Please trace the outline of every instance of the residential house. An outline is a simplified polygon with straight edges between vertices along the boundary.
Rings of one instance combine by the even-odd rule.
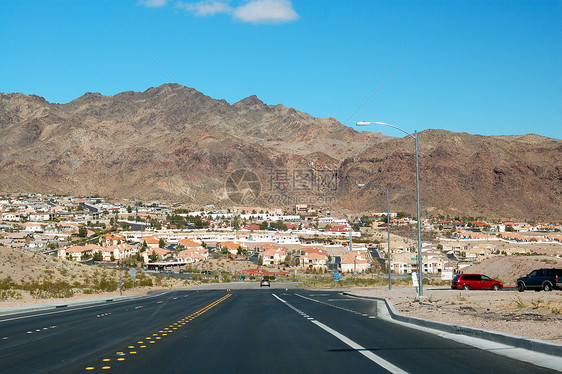
[[[126,241],[126,239],[125,235],[118,233],[110,233],[108,234],[104,234],[100,236],[101,245],[108,246],[113,246],[121,243]]]
[[[84,255],[91,258],[95,252],[100,252],[103,248],[98,245],[92,244],[88,244],[86,245],[78,245],[67,248],[62,248],[57,251],[57,256],[60,258],[67,258],[76,261],[80,261]]]
[[[313,251],[307,252],[300,256],[300,266],[312,270],[323,270],[327,269],[327,255]]]
[[[55,219],[55,213],[49,212],[34,212],[36,213],[31,213],[28,218],[29,220],[30,221],[34,222],[51,221]]]
[[[101,250],[103,261],[111,261],[111,256],[115,260],[122,260],[138,253],[138,248],[136,245],[132,245],[125,243],[120,243],[122,244],[117,244],[102,248]]]
[[[147,242],[146,243],[149,248],[155,248],[153,249],[159,248],[159,246],[160,238],[156,236],[143,236],[145,237],[141,237],[140,239],[141,245],[143,242]]]
[[[200,246],[198,247],[191,247],[187,249],[180,251],[177,256],[178,261],[186,263],[194,263],[208,259],[209,254],[207,249]]]
[[[339,260],[341,272],[351,272],[355,273],[364,272],[370,268],[370,264],[368,258],[368,251],[352,251],[344,254],[339,257]]]
[[[259,253],[259,257],[263,265],[267,266],[276,265],[280,265],[284,261],[288,251],[284,247],[280,247],[275,249],[272,248],[264,250],[263,252]]]
[[[158,256],[158,260],[168,260],[173,258],[174,256],[174,252],[166,249],[157,247],[155,248],[150,247],[149,249],[142,253],[143,259],[144,257],[144,262],[147,263],[151,262],[150,257],[150,256],[154,254]]]
[[[222,242],[218,242],[217,244],[217,248],[221,250],[224,249],[228,250],[230,254],[234,255],[238,254],[238,248],[246,249],[247,248],[245,244],[232,241],[224,241]]]

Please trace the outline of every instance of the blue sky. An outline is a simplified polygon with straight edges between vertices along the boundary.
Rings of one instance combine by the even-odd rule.
[[[90,91],[110,95],[129,90],[138,91],[170,82],[192,87],[211,97],[233,103],[254,94],[267,104],[282,104],[318,117],[332,117],[352,127],[358,121],[380,121],[393,124],[411,132],[430,128],[486,135],[505,135],[535,133],[560,139],[562,134],[562,1],[408,0],[226,0],[201,1],[140,0],[0,0],[0,92],[19,92],[44,96],[49,102],[66,103]],[[394,136],[403,135],[392,128],[370,128]]]

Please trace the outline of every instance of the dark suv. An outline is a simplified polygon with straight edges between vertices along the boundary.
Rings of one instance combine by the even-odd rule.
[[[517,281],[517,288],[520,293],[527,289],[533,289],[537,291],[543,290],[548,291],[555,289],[562,289],[562,269],[550,268],[552,269],[540,269],[534,270],[529,274],[527,276],[518,278]]]

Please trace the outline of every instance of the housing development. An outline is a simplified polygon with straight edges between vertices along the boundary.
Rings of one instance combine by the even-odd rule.
[[[107,265],[137,267],[147,271],[194,272],[221,270],[241,279],[252,279],[261,275],[282,276],[302,274],[341,273],[354,275],[387,273],[389,251],[391,274],[403,275],[418,271],[418,250],[413,235],[416,219],[401,212],[390,213],[390,238],[387,233],[387,214],[374,212],[363,216],[348,216],[340,214],[329,208],[297,205],[290,211],[247,206],[230,209],[217,209],[211,206],[191,211],[177,203],[129,201],[111,202],[99,197],[82,197],[28,194],[12,194],[0,197],[0,245],[32,252],[41,252],[69,261],[98,263]],[[440,217],[422,219],[423,240],[421,244],[423,273],[448,279],[465,268],[494,256],[535,255],[559,256],[562,249],[562,238],[559,221],[539,222],[488,221],[483,218]],[[228,260],[219,264],[221,258]]]

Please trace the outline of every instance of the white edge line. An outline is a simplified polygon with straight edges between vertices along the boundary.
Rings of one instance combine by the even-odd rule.
[[[171,291],[167,291],[161,294],[150,296],[145,296],[138,298],[113,301],[111,304],[108,304],[103,301],[96,302],[95,304],[91,304],[86,306],[78,307],[73,307],[62,309],[64,310],[52,311],[38,314],[34,314],[23,316],[15,317],[4,319],[0,319],[0,323],[16,320],[30,318],[48,315],[64,313],[79,310],[89,309],[92,308],[99,307],[102,305],[110,306],[125,302],[132,301],[141,300],[158,297],[166,294]]]
[[[407,372],[378,356],[369,350],[340,333],[318,321],[313,319],[309,321],[316,325],[340,340],[378,365],[389,371],[393,373],[407,374]],[[273,293],[272,295],[280,301],[284,303],[292,309],[296,311],[299,310]]]

